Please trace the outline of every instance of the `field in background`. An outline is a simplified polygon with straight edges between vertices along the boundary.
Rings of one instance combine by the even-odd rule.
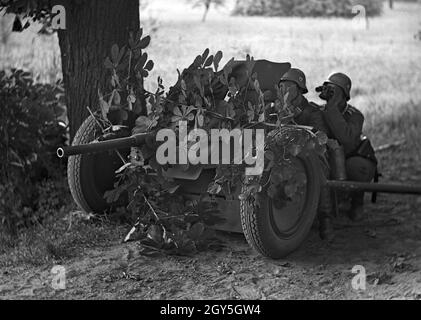
[[[224,7],[211,10],[206,23],[201,23],[202,9],[192,9],[184,0],[171,1],[153,0],[140,14],[147,33],[153,28],[151,45],[148,52],[156,66],[146,86],[153,89],[158,75],[162,76],[167,88],[176,81],[177,70],[187,66],[208,46],[212,51],[223,50],[225,62],[232,57],[243,58],[248,53],[256,58],[277,61],[288,61],[306,72],[310,88],[315,88],[331,71],[341,71],[350,75],[354,83],[352,103],[366,114],[366,131],[375,136],[375,144],[385,143],[391,129],[395,131],[394,136],[415,137],[420,131],[414,131],[421,114],[421,41],[415,37],[421,28],[421,4],[396,3],[393,12],[385,6],[383,16],[369,20],[369,30],[347,19],[230,17],[230,12],[233,6],[232,0]],[[11,67],[23,67],[39,75],[39,81],[53,81],[60,77],[60,57],[56,36],[37,36],[35,27],[21,34],[6,35],[12,20],[1,18],[0,68]],[[314,89],[308,96],[317,101]]]

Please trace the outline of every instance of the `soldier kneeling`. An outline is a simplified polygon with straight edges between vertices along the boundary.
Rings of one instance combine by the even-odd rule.
[[[344,150],[346,174],[348,180],[363,182],[368,182],[372,181],[375,175],[377,167],[377,161],[374,151],[369,140],[362,136],[362,132],[364,121],[364,116],[359,110],[349,104],[351,87],[351,79],[346,75],[342,73],[335,73],[330,75],[321,87],[315,89],[320,93],[320,98],[327,101],[326,105],[322,109],[322,113],[327,129],[327,134],[329,138],[337,140]],[[351,195],[351,208],[348,213],[349,218],[354,221],[362,219],[364,215],[364,192],[353,192]],[[331,228],[329,224],[330,217],[325,217],[325,230],[321,230],[321,235],[328,239],[330,234],[322,234],[330,232]]]

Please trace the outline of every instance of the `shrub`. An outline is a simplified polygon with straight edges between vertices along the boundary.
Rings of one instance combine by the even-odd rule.
[[[16,233],[18,229],[31,223],[35,220],[40,221],[49,210],[53,210],[60,206],[63,198],[59,196],[55,197],[51,192],[58,192],[64,188],[63,183],[57,182],[64,179],[64,167],[55,155],[56,148],[66,142],[66,126],[61,124],[65,113],[65,107],[63,103],[63,89],[60,82],[53,85],[34,83],[31,74],[20,70],[13,69],[9,72],[0,70],[0,192],[2,196],[0,200],[0,227],[11,233]]]
[[[367,16],[373,16],[380,15],[382,10],[383,4],[383,0],[298,0],[244,0],[238,2],[233,12],[234,15],[265,16],[300,16],[323,17],[351,17],[356,15],[352,13],[352,7],[357,4],[365,7]]]
[[[208,135],[212,129],[240,130],[257,126],[267,126],[265,146],[265,170],[270,173],[269,183],[258,178],[248,180],[240,195],[244,201],[253,198],[258,204],[258,192],[267,186],[269,196],[275,199],[280,207],[297,198],[305,182],[305,175],[296,173],[289,158],[308,152],[317,152],[320,156],[324,154],[327,137],[323,132],[314,133],[306,127],[297,126],[290,122],[295,112],[288,97],[295,96],[293,92],[278,88],[275,103],[267,103],[254,70],[255,60],[248,55],[244,64],[235,66],[234,57],[219,73],[219,66],[223,56],[221,50],[212,55],[208,49],[196,57],[192,64],[180,74],[177,83],[166,93],[159,77],[156,92],[147,92],[148,114],[139,114],[132,129],[133,134],[150,134],[154,137],[158,130],[172,128],[176,136],[180,133],[180,122],[184,122],[188,130],[200,129]],[[141,148],[131,148],[130,163],[124,164],[118,171],[118,178],[113,190],[106,192],[106,199],[111,204],[116,203],[120,196],[128,196],[126,210],[130,216],[138,216],[137,222],[124,240],[140,240],[142,254],[155,254],[159,252],[181,255],[189,255],[214,245],[213,233],[207,227],[221,222],[221,214],[215,200],[217,195],[229,197],[234,195],[235,188],[245,180],[246,164],[220,164],[216,169],[215,176],[209,185],[207,191],[203,190],[199,199],[192,199],[184,192],[181,183],[164,175],[167,167],[181,168],[184,172],[190,164],[159,164],[155,155],[162,146],[156,139],[146,139]],[[108,117],[111,110],[120,110],[122,114],[127,113],[127,104],[122,102],[136,103],[139,99],[135,93],[140,91],[138,78],[148,76],[154,64],[143,51],[149,43],[149,38],[145,41],[141,31],[136,37],[129,40],[129,45],[122,48],[114,45],[111,51],[111,57],[106,59],[106,66],[110,71],[112,91],[100,96],[101,112],[98,116],[101,123],[113,124]],[[180,138],[175,144],[174,153],[182,152]],[[190,140],[189,144],[189,154],[197,144]],[[245,74],[243,78],[231,76],[237,73]],[[112,79],[127,79],[120,83]],[[136,104],[129,109],[136,110]],[[110,97],[107,102],[103,97]]]

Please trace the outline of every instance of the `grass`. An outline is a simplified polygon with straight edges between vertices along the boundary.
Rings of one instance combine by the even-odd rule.
[[[397,3],[394,10],[389,10],[386,5],[382,16],[370,19],[370,29],[357,28],[355,23],[348,19],[231,17],[229,13],[232,6],[231,0],[225,9],[211,10],[207,23],[200,23],[201,9],[193,10],[182,0],[174,1],[156,0],[141,15],[141,20],[146,22],[146,33],[150,19],[159,20],[159,29],[154,32],[151,46],[148,51],[156,66],[146,86],[154,87],[157,76],[161,75],[167,88],[175,83],[177,75],[176,70],[186,67],[193,61],[194,57],[208,47],[213,51],[221,50],[225,53],[223,63],[232,57],[243,58],[248,52],[257,59],[261,58],[276,61],[290,61],[294,67],[300,67],[306,72],[310,89],[316,87],[333,71],[342,71],[350,75],[353,80],[353,96],[352,103],[367,115],[367,128],[382,121],[384,116],[401,112],[401,106],[407,106],[417,111],[421,101],[421,92],[419,88],[421,81],[421,40],[414,38],[421,28],[421,3]],[[0,68],[11,67],[21,67],[31,70],[38,75],[40,81],[53,81],[61,76],[59,50],[56,37],[40,36],[35,33],[38,28],[34,27],[23,33],[10,35],[6,44],[0,45]],[[318,100],[314,90],[310,90],[309,98]]]
[[[148,54],[155,62],[155,67],[146,86],[153,88],[156,77],[162,76],[167,88],[176,82],[177,70],[186,67],[193,61],[194,57],[208,47],[213,51],[223,50],[225,62],[232,57],[244,58],[247,53],[258,59],[265,59],[282,62],[287,61],[304,70],[307,75],[310,91],[309,98],[320,102],[313,88],[322,83],[329,73],[339,70],[346,73],[353,79],[352,104],[364,112],[366,118],[365,131],[376,146],[395,139],[406,138],[411,151],[420,150],[421,96],[421,41],[414,36],[421,30],[421,4],[397,2],[393,11],[385,7],[383,16],[370,19],[369,29],[359,28],[349,19],[231,17],[229,13],[230,1],[227,9],[211,10],[206,23],[200,23],[202,11],[192,9],[182,1],[156,0],[140,15],[148,33],[148,22],[154,21],[153,39]],[[0,262],[8,264],[23,261],[36,264],[53,259],[70,257],[84,245],[109,238],[115,227],[106,223],[82,224],[79,233],[66,232],[64,222],[58,219],[23,236],[6,251],[0,249]],[[33,27],[21,34],[9,34],[7,30],[12,22],[11,18],[2,18],[0,20],[0,69],[14,67],[24,68],[33,72],[41,82],[51,82],[61,77],[58,41],[55,36],[40,36],[36,34],[37,27]],[[7,248],[7,238],[0,241]]]
[[[71,206],[63,208],[56,214],[42,224],[40,224],[21,232],[17,238],[0,232],[0,268],[7,268],[17,266],[41,266],[46,264],[57,263],[67,260],[80,255],[87,249],[94,247],[103,246],[120,241],[124,236],[127,227],[100,217],[89,220],[74,216],[70,223],[71,211]]]

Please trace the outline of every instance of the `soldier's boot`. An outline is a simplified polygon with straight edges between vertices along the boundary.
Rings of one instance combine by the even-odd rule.
[[[335,234],[333,224],[333,219],[329,216],[320,216],[319,214],[319,235],[321,239],[330,242],[335,238]]]
[[[372,181],[375,175],[376,169],[376,164],[369,160],[365,158],[358,156],[347,159],[346,166],[347,174],[349,179],[353,181],[368,182]],[[353,192],[351,195],[351,208],[348,213],[348,217],[353,221],[360,221],[365,218],[364,205],[364,192]]]
[[[348,212],[348,216],[352,221],[357,222],[361,221],[365,218],[364,203],[364,192],[356,192],[352,194],[351,199],[351,207],[349,211]]]
[[[318,213],[319,227],[319,235],[321,239],[329,242],[333,240],[335,235],[333,225],[333,205],[331,195],[331,190],[326,187],[322,187],[321,189],[319,207]]]

